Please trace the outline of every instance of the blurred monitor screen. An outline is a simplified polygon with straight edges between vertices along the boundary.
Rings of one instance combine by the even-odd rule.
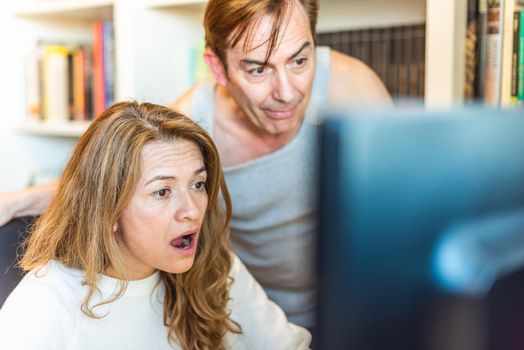
[[[318,275],[319,291],[318,333],[313,347],[317,349],[388,349],[444,349],[451,350],[524,349],[524,163],[524,112],[518,109],[506,111],[481,109],[464,109],[444,112],[383,112],[368,116],[349,112],[330,115],[321,126],[321,153],[319,197]]]

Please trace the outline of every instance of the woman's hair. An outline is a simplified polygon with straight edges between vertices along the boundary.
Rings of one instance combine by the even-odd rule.
[[[266,56],[266,62],[269,58],[274,48],[277,44],[278,36],[282,26],[285,22],[285,17],[289,6],[294,6],[297,2],[301,5],[307,14],[312,36],[315,37],[318,12],[318,0],[209,0],[205,12],[204,21],[206,46],[212,49],[225,66],[226,60],[226,50],[237,45],[242,38],[246,38],[244,50],[248,50],[254,33],[256,24],[266,15],[272,15],[274,20],[269,39],[269,44]]]
[[[152,142],[172,143],[182,139],[193,141],[201,150],[207,173],[206,189],[209,198],[207,210],[203,221],[194,264],[188,272],[181,274],[160,272],[165,285],[164,322],[169,330],[168,337],[170,342],[176,341],[185,349],[223,349],[222,341],[227,331],[240,332],[240,326],[230,318],[226,309],[230,280],[228,276],[232,263],[228,227],[231,216],[231,202],[224,179],[216,147],[207,133],[189,118],[166,107],[146,103],[124,102],[112,106],[98,117],[79,140],[59,182],[57,192],[47,211],[37,222],[28,242],[27,250],[21,261],[21,267],[26,271],[37,268],[54,259],[71,268],[82,269],[85,273],[84,284],[88,286],[88,292],[81,306],[83,312],[92,317],[97,317],[92,310],[98,305],[90,306],[89,302],[96,289],[96,277],[110,267],[119,275],[126,276],[122,255],[119,250],[117,233],[113,233],[113,227],[132,198],[140,175],[141,155],[145,145]],[[108,303],[123,295],[127,286],[126,282],[122,281],[116,297],[101,303]]]

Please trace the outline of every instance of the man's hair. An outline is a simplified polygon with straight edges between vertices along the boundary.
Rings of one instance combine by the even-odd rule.
[[[226,63],[226,50],[235,46],[242,38],[246,37],[244,48],[247,52],[256,26],[263,16],[270,15],[274,17],[273,26],[270,35],[268,48],[265,59],[268,60],[273,50],[277,44],[278,37],[282,26],[285,21],[285,16],[290,6],[294,6],[298,3],[303,7],[308,17],[311,33],[314,39],[318,14],[318,0],[209,0],[205,12],[204,22],[206,46],[213,50],[224,64]]]
[[[188,272],[181,274],[173,274],[160,271],[165,287],[164,312],[163,318],[168,331],[168,340],[177,342],[185,349],[223,349],[223,337],[228,331],[240,332],[239,326],[230,318],[226,308],[230,283],[229,274],[232,263],[228,227],[231,216],[231,202],[222,172],[217,149],[210,137],[203,129],[187,117],[166,107],[144,103],[124,102],[113,105],[96,119],[80,139],[65,169],[54,198],[45,214],[38,220],[28,242],[28,249],[20,264],[25,271],[38,268],[53,259],[69,267],[83,270],[85,274],[83,282],[89,289],[81,306],[82,311],[90,317],[99,318],[95,313],[97,306],[112,302],[124,294],[128,283],[122,281],[115,297],[95,305],[88,303],[97,289],[97,274],[103,274],[110,267],[119,276],[126,276],[124,261],[118,246],[118,234],[112,230],[134,194],[137,182],[141,173],[142,151],[146,144],[157,142],[173,144],[182,139],[194,142],[201,151],[207,173],[206,189],[208,196],[208,205],[202,225],[194,264]]]

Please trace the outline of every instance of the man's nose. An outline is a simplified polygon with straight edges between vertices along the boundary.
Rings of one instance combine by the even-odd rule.
[[[189,191],[185,191],[178,194],[177,207],[175,213],[175,217],[177,221],[186,221],[188,220],[193,221],[198,219],[201,214],[196,202],[192,195]]]
[[[274,83],[275,85],[273,91],[273,98],[280,102],[287,103],[291,102],[295,97],[295,91],[292,82],[292,77],[289,76],[289,73],[284,70],[279,72],[275,75],[275,79]]]

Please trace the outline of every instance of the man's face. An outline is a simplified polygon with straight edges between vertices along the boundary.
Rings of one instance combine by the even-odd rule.
[[[228,87],[233,98],[250,123],[260,132],[271,135],[294,134],[299,128],[307,107],[310,98],[315,69],[315,51],[313,39],[307,16],[303,8],[299,3],[295,1],[288,9],[280,30],[279,37],[271,55],[266,65],[264,63],[269,43],[268,39],[273,25],[273,17],[269,15],[264,16],[255,26],[252,41],[249,43],[247,53],[244,49],[246,37],[242,38],[234,48],[226,50],[226,56]]]

